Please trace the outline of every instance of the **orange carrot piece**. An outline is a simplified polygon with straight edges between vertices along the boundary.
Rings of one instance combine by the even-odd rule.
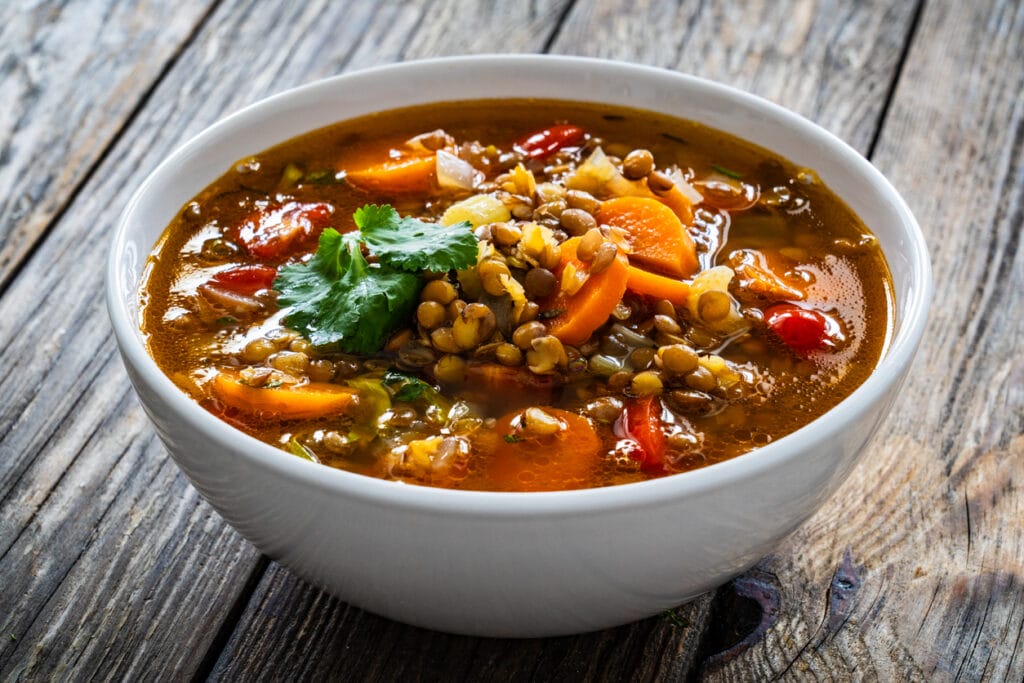
[[[377,192],[401,194],[427,191],[432,188],[436,174],[436,160],[435,155],[402,157],[364,168],[346,172],[346,179],[353,185],[364,190]]]
[[[680,220],[684,226],[692,223],[693,219],[693,213],[692,204],[681,191],[678,187],[673,186],[669,191],[659,195],[655,195],[655,198],[670,208]]]
[[[628,261],[621,249],[614,260],[604,271],[590,276],[575,294],[569,295],[560,290],[549,298],[541,307],[541,311],[555,315],[548,320],[548,332],[566,344],[577,345],[587,340],[595,330],[605,323],[621,299],[626,290]],[[566,266],[570,263],[579,271],[589,272],[589,265],[576,258],[576,250],[581,238],[575,237],[561,243],[561,262],[555,273],[559,283]]]
[[[661,300],[666,299],[676,305],[685,305],[690,291],[690,286],[688,282],[656,274],[634,266],[629,266],[628,271],[627,289],[637,294]]]
[[[618,227],[626,233],[632,247],[631,260],[673,276],[682,278],[693,274],[698,268],[695,245],[679,218],[673,210],[656,199],[646,197],[624,196],[603,201],[596,217],[599,223]]]
[[[565,429],[548,436],[531,436],[521,428],[524,411],[518,410],[504,415],[487,435],[489,443],[479,444],[481,452],[490,453],[488,473],[491,480],[503,490],[520,491],[552,491],[586,487],[589,476],[600,461],[601,440],[588,419],[571,412],[542,406],[544,412],[562,422]]]
[[[255,387],[242,383],[234,373],[220,372],[212,380],[212,390],[215,397],[226,406],[248,414],[281,419],[303,419],[342,414],[355,407],[357,403],[358,392],[350,388],[324,382],[312,382],[302,385],[284,385],[276,387]]]

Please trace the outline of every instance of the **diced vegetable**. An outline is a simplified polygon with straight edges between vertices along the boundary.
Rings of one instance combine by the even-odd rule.
[[[250,296],[261,290],[270,289],[277,274],[277,269],[269,266],[245,265],[218,272],[211,278],[210,283],[234,293]]]
[[[447,189],[472,190],[482,175],[468,162],[445,150],[438,150],[436,154],[436,175],[439,187]]]
[[[793,304],[783,303],[773,305],[764,310],[765,320],[769,327],[783,343],[796,353],[800,355],[826,347],[829,339],[827,320],[823,314],[815,310],[801,307]]]
[[[699,321],[710,330],[722,334],[734,334],[749,326],[747,322],[739,312],[737,305],[728,292],[729,284],[735,274],[728,266],[717,266],[701,272],[690,282],[690,292],[686,304],[694,320]],[[727,298],[727,309],[723,315],[712,318],[701,315],[701,299],[707,294],[713,292],[719,292]]]
[[[473,196],[451,205],[444,213],[439,222],[443,225],[451,225],[465,221],[469,222],[474,228],[491,223],[508,221],[511,217],[511,212],[496,196],[489,194],[482,194]]]
[[[550,334],[567,344],[578,345],[587,340],[595,330],[605,323],[626,291],[628,272],[628,260],[620,249],[611,264],[602,272],[594,274],[589,273],[590,265],[578,259],[576,252],[582,238],[576,237],[561,243],[561,263],[556,274],[560,282],[563,271],[570,266],[578,272],[586,273],[588,277],[575,294],[570,295],[560,290],[541,306],[542,311],[556,313],[547,321]]]
[[[643,470],[649,473],[663,472],[665,468],[666,437],[662,421],[662,404],[660,399],[654,396],[630,399],[626,404],[619,423],[622,434],[635,441],[640,447],[631,454],[639,461]]]
[[[428,191],[435,183],[437,162],[434,154],[429,155],[407,156],[388,160],[376,165],[356,170],[347,170],[346,177],[350,184],[366,191],[388,194],[404,194]]]
[[[508,413],[497,421],[488,444],[491,456],[488,472],[493,482],[502,489],[513,491],[547,491],[584,487],[588,477],[599,464],[601,441],[589,420],[577,414],[554,408],[546,407],[542,409],[533,408]],[[532,431],[527,411],[540,410],[541,429],[551,422],[555,430],[549,434],[538,434]]]
[[[732,252],[729,257],[729,262],[736,273],[740,290],[745,296],[744,301],[756,299],[771,301],[801,301],[807,296],[803,290],[789,283],[781,273],[785,269],[778,263],[782,258],[777,251],[745,249]]]
[[[630,261],[636,261],[649,269],[657,270],[664,274],[680,278],[691,276],[698,268],[698,264],[694,242],[677,216],[668,206],[652,198],[638,197],[620,197],[604,201],[596,217],[599,223],[611,225],[624,231],[632,247]]]
[[[655,299],[666,299],[676,305],[686,305],[690,290],[690,283],[681,280],[656,274],[634,266],[628,266],[627,289],[637,294]]]
[[[324,203],[309,203],[289,202],[281,206],[259,211],[251,215],[238,229],[238,239],[252,255],[261,259],[278,260],[285,258],[316,240],[322,230],[328,226],[333,210],[331,205]]]
[[[523,154],[532,159],[544,159],[560,149],[578,144],[584,138],[585,132],[582,128],[572,125],[556,125],[535,132],[526,136],[514,144],[515,148]]]
[[[350,388],[328,383],[310,382],[305,384],[256,387],[250,386],[241,381],[239,377],[228,371],[220,371],[214,377],[211,384],[213,395],[225,405],[250,415],[278,419],[304,419],[346,414],[358,404],[358,392]]]

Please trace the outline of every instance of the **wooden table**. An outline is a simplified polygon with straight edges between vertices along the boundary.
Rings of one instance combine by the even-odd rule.
[[[1,3],[0,16],[0,397],[0,676],[10,680],[247,678],[607,679],[1020,679],[1024,674],[1024,260],[1024,3],[994,0],[732,1],[540,0],[494,4],[468,0],[249,2],[242,0],[185,0],[141,3],[83,0],[69,3]],[[904,193],[929,239],[936,280],[935,304],[924,344],[905,390],[858,469],[821,511],[748,574],[668,614],[606,632],[530,642],[474,639],[418,630],[368,614],[326,596],[259,554],[204,503],[169,460],[136,402],[115,349],[101,294],[110,231],[131,193],[169,151],[218,118],[266,95],[336,73],[388,62],[459,53],[544,51],[623,59],[705,76],[752,91],[813,119],[860,149]]]

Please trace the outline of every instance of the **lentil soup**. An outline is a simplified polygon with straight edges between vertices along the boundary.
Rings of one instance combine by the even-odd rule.
[[[703,125],[631,109],[553,101],[504,100],[439,104],[382,113],[328,126],[242,160],[183,207],[152,252],[142,281],[143,329],[150,351],[163,371],[210,412],[292,456],[376,477],[450,488],[520,491],[598,487],[669,475],[729,459],[784,436],[829,410],[867,379],[890,337],[894,295],[887,266],[869,230],[814,174],[755,146]]]

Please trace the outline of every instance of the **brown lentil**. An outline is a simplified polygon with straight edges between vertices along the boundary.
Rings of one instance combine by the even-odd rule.
[[[546,436],[554,434],[564,429],[565,425],[557,418],[537,407],[530,407],[524,410],[522,424],[523,430],[532,434],[540,436]]]
[[[658,171],[652,171],[647,177],[648,186],[655,194],[664,194],[670,191],[675,186],[674,182],[669,176],[662,172]]]
[[[728,294],[722,291],[713,290],[702,293],[698,300],[698,304],[697,308],[699,317],[706,322],[716,322],[724,319],[729,315],[731,308],[731,299]]]
[[[575,208],[568,208],[560,214],[560,224],[570,236],[582,236],[588,231],[597,227],[596,221],[592,215],[583,209]]]
[[[444,323],[447,319],[447,312],[444,306],[440,303],[436,301],[425,301],[418,306],[416,313],[417,321],[422,328],[429,331],[438,327]]]
[[[421,301],[433,301],[445,306],[449,304],[457,298],[457,293],[454,286],[449,282],[442,279],[429,281],[424,287],[421,293]]]
[[[579,260],[588,263],[592,261],[596,255],[598,249],[604,242],[604,237],[598,228],[593,228],[585,233],[577,245],[576,256]]]
[[[627,179],[634,180],[638,180],[648,175],[654,168],[654,158],[651,152],[645,149],[635,149],[628,154],[623,161],[622,166],[622,173]]]
[[[600,245],[595,254],[589,271],[592,276],[601,273],[609,267],[615,259],[618,253],[618,246],[609,241],[605,241]]]
[[[505,284],[502,281],[502,277],[511,277],[511,273],[509,267],[503,262],[496,259],[487,259],[478,265],[477,270],[483,287],[485,291],[493,296],[500,296],[506,292]]]
[[[465,379],[466,363],[462,357],[455,355],[443,355],[437,362],[434,367],[434,376],[438,381],[451,384],[460,383]]]
[[[468,350],[478,346],[492,335],[496,327],[496,319],[494,313],[487,305],[479,303],[473,303],[466,306],[452,324],[452,334],[456,344],[463,350]]]
[[[430,335],[432,345],[438,350],[444,353],[458,353],[462,350],[456,342],[451,327],[443,327],[434,330]]]
[[[267,362],[276,369],[297,377],[305,374],[309,362],[309,358],[305,353],[290,351],[280,351],[268,357]]]
[[[699,358],[696,352],[688,346],[681,344],[673,344],[673,345],[661,347],[658,351],[658,358],[660,359],[662,368],[671,375],[678,375],[690,372],[699,366]]]
[[[512,339],[513,344],[523,350],[527,350],[531,349],[533,340],[547,334],[546,326],[542,323],[536,321],[532,321],[521,325],[513,332]]]
[[[310,380],[316,382],[329,382],[335,377],[334,364],[327,360],[321,359],[310,361],[309,365],[307,369],[307,374]]]
[[[660,314],[656,314],[654,317],[654,327],[660,332],[677,335],[681,334],[681,328],[675,319],[666,315]]]
[[[584,408],[585,412],[593,419],[609,424],[618,419],[622,412],[623,404],[620,399],[613,397],[601,397],[590,401]]]
[[[685,375],[685,381],[688,386],[699,391],[711,391],[717,387],[717,380],[711,372],[702,366],[699,366]]]
[[[511,246],[517,243],[522,237],[522,231],[518,226],[508,223],[495,223],[491,225],[491,237],[495,243],[504,246]]]
[[[648,396],[660,394],[664,388],[660,377],[656,371],[645,371],[637,374],[631,379],[631,388],[634,394],[641,396]]]
[[[495,357],[499,363],[508,366],[517,366],[521,364],[523,360],[523,354],[519,347],[510,343],[500,343],[495,350]]]
[[[250,363],[262,362],[272,354],[276,352],[278,348],[276,344],[265,338],[261,337],[249,341],[243,348],[240,355],[243,361]]]
[[[643,347],[634,350],[629,356],[630,362],[635,370],[645,370],[650,367],[654,360],[656,352],[653,348],[647,347]]]
[[[569,190],[566,194],[566,200],[568,207],[582,210],[590,214],[596,213],[600,210],[601,202],[589,193],[581,190]]]
[[[545,297],[554,292],[558,284],[556,277],[549,269],[538,267],[528,271],[524,280],[524,287],[527,295],[533,298],[540,298]]]

